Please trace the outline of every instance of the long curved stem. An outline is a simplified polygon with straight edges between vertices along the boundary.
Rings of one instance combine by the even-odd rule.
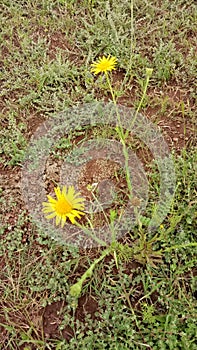
[[[116,113],[119,125],[116,127],[116,131],[118,135],[120,138],[123,148],[123,153],[125,160],[126,182],[127,181],[128,186],[130,199],[132,198],[132,186],[130,177],[129,166],[129,157],[125,141],[126,137],[126,133],[125,135],[123,129],[121,122],[120,114],[119,113],[117,104],[116,100],[112,87],[107,70],[105,73],[106,78],[110,91],[114,105],[116,109]]]

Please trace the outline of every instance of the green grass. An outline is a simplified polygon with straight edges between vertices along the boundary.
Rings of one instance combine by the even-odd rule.
[[[109,349],[194,350],[197,337],[196,330],[197,307],[196,302],[196,220],[196,167],[197,161],[195,145],[196,111],[196,74],[197,64],[195,47],[197,11],[194,1],[128,1],[84,0],[80,1],[50,0],[36,0],[20,1],[2,0],[0,45],[2,53],[0,60],[2,68],[0,75],[1,84],[0,99],[0,202],[1,206],[0,253],[0,350],[36,350]],[[26,150],[31,136],[39,124],[69,107],[83,103],[110,99],[109,89],[104,78],[93,76],[90,71],[91,62],[103,54],[117,56],[119,69],[111,75],[113,87],[119,103],[137,108],[141,97],[144,84],[146,67],[153,67],[153,73],[141,112],[161,127],[172,151],[177,179],[176,193],[169,213],[157,233],[163,236],[153,244],[153,251],[162,251],[162,262],[141,264],[136,259],[125,261],[120,259],[118,267],[113,256],[107,257],[97,266],[91,278],[85,282],[78,308],[69,294],[70,287],[77,281],[100,253],[102,249],[85,250],[56,243],[35,225],[25,209],[19,186],[20,176]],[[157,168],[144,147],[139,145],[140,141],[130,137],[126,144],[138,154],[148,173],[149,185],[149,198],[142,229],[149,241],[153,235],[146,232],[146,226],[158,197],[159,177]],[[70,135],[64,135],[51,152],[52,159],[60,158],[71,149],[74,140],[76,149],[82,140],[93,138],[116,138],[115,130],[99,127],[74,130]],[[44,322],[47,305],[59,305],[57,314],[52,315],[56,330],[48,336]],[[139,229],[136,225],[122,243],[134,246],[139,238]],[[88,305],[95,304],[95,312],[87,313]]]

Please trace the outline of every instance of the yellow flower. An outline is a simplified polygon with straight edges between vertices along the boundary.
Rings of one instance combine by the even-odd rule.
[[[75,217],[76,217],[80,219],[82,214],[83,216],[84,214],[84,199],[79,197],[79,193],[75,193],[75,191],[74,186],[69,186],[68,191],[66,186],[63,186],[62,193],[59,187],[54,188],[57,199],[52,198],[49,194],[48,196],[47,194],[48,202],[43,202],[42,204],[44,208],[43,207],[43,211],[46,215],[46,218],[49,219],[56,217],[56,225],[59,225],[61,223],[62,228],[63,227],[65,223],[67,218],[70,220],[72,224],[76,223]]]
[[[92,73],[97,74],[103,72],[111,71],[116,69],[117,60],[116,57],[110,57],[110,55],[106,58],[104,55],[103,57],[98,59],[96,63],[95,61],[93,64],[91,64],[92,67],[91,72],[94,72]]]

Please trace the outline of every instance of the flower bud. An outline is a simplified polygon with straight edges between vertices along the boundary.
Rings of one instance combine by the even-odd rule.
[[[151,77],[153,70],[153,68],[146,68],[146,75],[147,77]]]
[[[72,287],[71,285],[70,291],[70,295],[73,297],[79,298],[78,297],[80,296],[82,288],[82,286],[81,282],[79,282],[75,283]]]

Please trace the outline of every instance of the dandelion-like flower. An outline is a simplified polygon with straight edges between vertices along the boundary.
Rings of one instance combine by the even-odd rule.
[[[110,55],[107,57],[103,56],[103,57],[98,59],[97,61],[91,64],[92,68],[91,70],[94,74],[98,74],[104,72],[111,71],[116,69],[117,60],[116,57],[110,56]]]
[[[67,218],[71,221],[72,225],[76,223],[75,217],[80,219],[83,214],[84,216],[84,199],[78,196],[81,194],[75,192],[74,186],[69,186],[67,191],[67,186],[63,186],[62,193],[59,187],[54,188],[57,199],[55,199],[49,195],[47,195],[48,201],[49,202],[43,202],[42,204],[44,208],[43,207],[43,211],[45,214],[47,219],[51,219],[55,217],[56,217],[56,225],[59,225],[61,222],[61,227],[63,227],[65,223]]]

